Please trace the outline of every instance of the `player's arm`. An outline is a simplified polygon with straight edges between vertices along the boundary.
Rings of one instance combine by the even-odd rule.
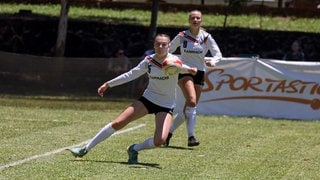
[[[178,35],[177,34],[171,42],[170,41],[169,53],[174,53],[176,50],[180,45],[180,36]]]
[[[188,65],[182,64],[181,70],[180,73],[183,74],[190,74],[195,75],[197,72],[197,68],[193,67],[189,67]]]
[[[108,82],[105,82],[105,83],[101,85],[98,89],[98,93],[102,98],[104,93],[109,87],[109,86]]]
[[[208,36],[208,40],[207,42],[208,48],[213,57],[207,58],[205,58],[205,62],[206,66],[210,67],[214,67],[216,63],[218,63],[222,58],[222,54],[219,47],[214,39],[213,39],[211,35]]]
[[[103,93],[109,88],[123,84],[124,84],[133,80],[141,76],[147,72],[147,62],[144,60],[143,60],[135,67],[129,71],[118,76],[102,84],[98,89],[98,94],[102,97],[103,97]]]

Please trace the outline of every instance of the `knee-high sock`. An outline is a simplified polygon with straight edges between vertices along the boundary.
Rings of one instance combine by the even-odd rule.
[[[111,123],[108,124],[99,131],[88,143],[85,148],[86,148],[87,152],[88,151],[98,144],[99,143],[101,142],[112,135],[116,130],[113,128]]]
[[[196,123],[196,107],[191,107],[187,106],[185,110],[186,122],[188,134],[188,137],[193,136],[194,136],[194,130]]]
[[[137,151],[138,151],[146,149],[150,149],[155,148],[154,142],[154,138],[152,137],[153,138],[149,138],[142,142],[142,143],[137,144],[132,148]]]
[[[185,120],[185,116],[183,112],[178,112],[174,119],[173,119],[170,129],[170,131],[168,132],[173,133]]]

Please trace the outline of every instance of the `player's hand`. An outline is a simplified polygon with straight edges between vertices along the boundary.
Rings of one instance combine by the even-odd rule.
[[[98,93],[102,98],[104,93],[109,87],[109,86],[107,82],[103,84],[98,88]]]
[[[207,60],[206,62],[205,60],[205,65],[209,67],[215,67],[215,63],[209,60]]]
[[[190,73],[193,75],[196,75],[197,71],[197,68],[192,67],[194,68],[189,68],[188,71]]]

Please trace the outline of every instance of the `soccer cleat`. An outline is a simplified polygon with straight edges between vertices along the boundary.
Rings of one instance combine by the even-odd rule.
[[[129,157],[128,162],[130,164],[137,164],[138,162],[138,152],[133,149],[133,148],[135,144],[132,145],[127,148],[127,152]]]
[[[169,132],[169,133],[164,144],[163,145],[164,147],[168,147],[170,142],[170,140],[173,134]]]
[[[81,157],[80,158],[84,156],[86,154],[87,154],[88,151],[84,148],[73,148],[68,150],[72,153],[73,156],[77,158],[77,157]]]
[[[199,141],[198,142],[194,136],[190,136],[188,139],[188,146],[197,146],[201,143]]]

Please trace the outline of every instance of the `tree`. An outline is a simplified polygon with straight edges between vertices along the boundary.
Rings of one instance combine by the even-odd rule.
[[[278,0],[278,8],[282,8],[282,6],[283,0]]]
[[[225,0],[225,2],[228,2],[228,7],[226,9],[225,17],[224,22],[224,27],[223,25],[224,29],[226,26],[229,13],[234,12],[240,11],[242,7],[246,5],[246,3],[251,1],[253,0]]]
[[[66,39],[67,30],[67,26],[69,6],[69,0],[61,0],[61,7],[59,24],[58,29],[57,39],[55,47],[55,54],[54,52],[55,57],[60,57],[64,56]]]
[[[159,5],[159,0],[152,0],[152,6],[151,19],[149,31],[148,42],[148,48],[152,48],[153,41],[157,32],[157,20]]]

